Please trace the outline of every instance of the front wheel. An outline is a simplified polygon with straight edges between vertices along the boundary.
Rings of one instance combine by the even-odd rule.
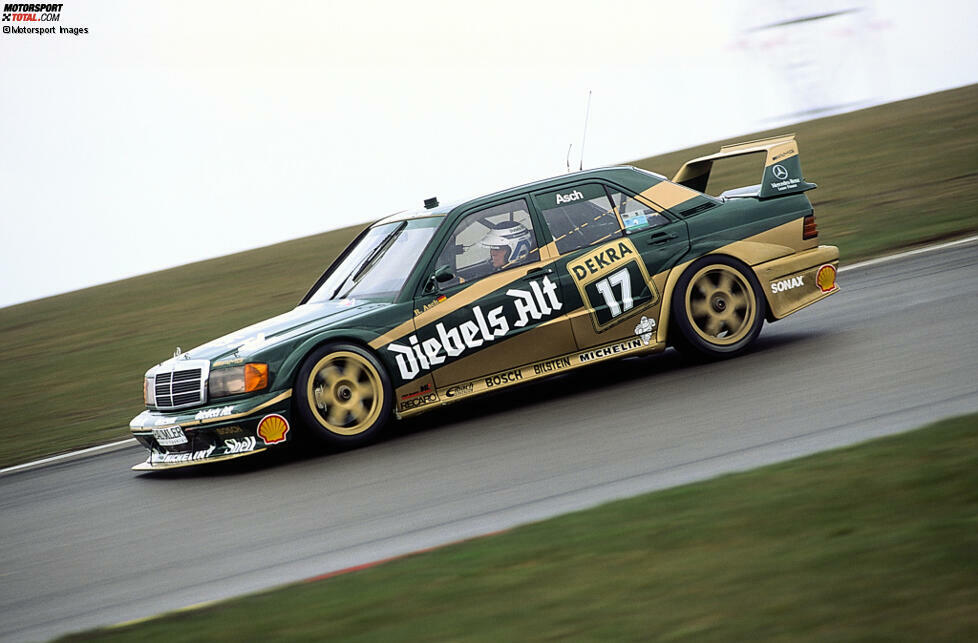
[[[310,354],[302,364],[296,379],[296,411],[308,435],[324,443],[335,446],[353,446],[368,442],[379,434],[389,418],[393,402],[392,386],[384,369],[370,352],[354,344],[335,343],[323,346]]]
[[[674,343],[680,351],[694,356],[715,359],[735,356],[746,350],[760,332],[765,317],[765,304],[756,277],[747,266],[729,257],[707,256],[693,263],[678,281],[672,299],[675,325],[680,332]]]

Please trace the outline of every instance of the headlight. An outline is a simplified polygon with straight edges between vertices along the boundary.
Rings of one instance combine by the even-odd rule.
[[[268,386],[268,365],[263,363],[250,363],[242,366],[223,368],[211,371],[208,380],[209,392],[212,397],[222,397],[261,390]]]
[[[143,388],[144,406],[156,406],[155,391],[155,377],[144,377]]]

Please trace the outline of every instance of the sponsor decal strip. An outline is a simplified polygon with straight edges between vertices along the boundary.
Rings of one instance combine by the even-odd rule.
[[[223,440],[223,446],[211,445],[205,449],[189,452],[168,452],[152,451],[146,461],[133,467],[133,470],[140,471],[189,466],[203,462],[213,462],[225,460],[261,452],[266,450],[265,444],[260,443],[256,437],[251,436],[240,438],[231,438]]]
[[[250,451],[203,458],[196,457],[187,461],[173,462],[152,462],[149,460],[131,467],[133,471],[145,471],[176,468],[199,465],[202,461],[209,463],[229,460],[263,452],[267,450],[267,447],[260,447]],[[207,451],[207,450],[185,455],[196,456]]]
[[[654,321],[648,320],[647,324],[640,323],[636,330],[638,336],[619,340],[584,351],[577,351],[553,358],[502,371],[438,389],[436,393],[412,400],[415,404],[409,407],[402,404],[399,408],[399,415],[406,416],[413,414],[430,404],[445,403],[463,397],[498,389],[548,376],[557,372],[566,371],[629,354],[652,352],[663,349],[665,344],[646,343],[644,335],[654,327]]]

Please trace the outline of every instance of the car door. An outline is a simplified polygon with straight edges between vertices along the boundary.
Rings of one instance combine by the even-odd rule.
[[[579,351],[603,350],[614,354],[647,347],[655,343],[664,287],[669,270],[688,248],[688,235],[685,224],[650,202],[641,199],[614,185],[596,181],[568,185],[557,189],[538,192],[531,197],[553,239],[552,251],[559,256],[556,266],[562,280],[564,298],[569,304],[570,323]],[[596,355],[582,353],[579,359],[584,362]]]
[[[474,209],[461,216],[438,251],[427,274],[436,275],[415,298],[415,333],[409,340],[415,362],[400,373],[405,382],[423,371],[431,371],[439,398],[451,398],[519,382],[531,377],[533,363],[575,351],[576,344],[566,315],[560,287],[549,248],[539,246],[539,226],[531,215],[525,197]]]

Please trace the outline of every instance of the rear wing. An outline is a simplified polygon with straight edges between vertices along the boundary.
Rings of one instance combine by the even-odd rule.
[[[719,153],[694,159],[685,163],[673,178],[674,182],[701,192],[705,192],[714,161],[743,155],[764,153],[766,157],[758,198],[762,199],[803,192],[815,188],[816,184],[804,181],[802,173],[795,135],[791,134],[723,146]]]

